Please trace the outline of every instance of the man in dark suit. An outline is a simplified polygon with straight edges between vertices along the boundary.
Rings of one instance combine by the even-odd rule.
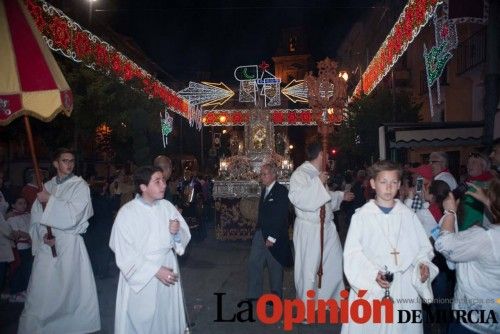
[[[288,233],[288,220],[289,206],[288,191],[286,187],[276,182],[277,174],[277,167],[273,164],[266,164],[262,166],[260,175],[261,181],[264,186],[260,197],[258,218],[248,263],[248,286],[247,295],[249,299],[257,299],[263,294],[263,270],[265,265],[267,265],[270,278],[270,282],[271,292],[282,298],[283,274],[283,267],[288,267],[293,265],[293,260]]]

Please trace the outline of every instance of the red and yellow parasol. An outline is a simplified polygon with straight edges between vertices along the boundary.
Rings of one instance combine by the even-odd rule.
[[[32,134],[28,115],[47,122],[51,120],[61,111],[69,116],[73,107],[73,99],[71,91],[58,65],[40,33],[27,9],[21,0],[0,0],[0,125],[6,125],[16,118],[23,116],[38,185],[40,190],[42,189],[42,180],[36,157]],[[53,234],[48,226],[49,237]],[[55,246],[51,252],[56,256]]]
[[[0,125],[6,125],[14,119],[23,115],[33,116],[43,121],[50,121],[61,111],[69,116],[73,107],[73,99],[71,91],[60,69],[48,47],[45,43],[32,18],[21,0],[0,0]]]

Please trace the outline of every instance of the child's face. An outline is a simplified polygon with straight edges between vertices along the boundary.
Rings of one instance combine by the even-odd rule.
[[[25,212],[27,208],[27,203],[25,199],[23,198],[18,198],[14,204],[13,203],[13,207],[16,211],[21,212]]]
[[[152,175],[148,185],[141,184],[140,187],[142,191],[142,195],[144,199],[148,201],[152,201],[156,200],[163,199],[166,186],[165,180],[163,176],[163,173],[158,171]]]
[[[401,182],[398,173],[395,169],[394,171],[383,171],[378,174],[375,179],[371,179],[370,183],[372,187],[376,192],[377,199],[379,199],[384,202],[391,203],[400,188]]]

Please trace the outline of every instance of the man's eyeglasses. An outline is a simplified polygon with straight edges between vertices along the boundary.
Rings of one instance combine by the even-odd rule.
[[[64,159],[60,160],[60,161],[66,164],[70,164],[70,163],[74,164],[75,162],[75,160],[73,159]]]
[[[435,160],[431,160],[430,163],[432,164],[443,163],[443,161]]]

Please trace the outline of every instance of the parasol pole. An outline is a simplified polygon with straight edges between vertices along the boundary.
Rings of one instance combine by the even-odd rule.
[[[43,191],[43,183],[41,174],[36,156],[32,133],[29,118],[26,114],[24,117],[25,128],[27,136],[32,160],[34,168],[37,184],[39,192]],[[49,226],[47,226],[47,235],[48,239],[54,239],[52,232],[52,228]],[[57,258],[57,253],[55,245],[51,246],[52,256]],[[44,209],[46,204],[42,204]]]

